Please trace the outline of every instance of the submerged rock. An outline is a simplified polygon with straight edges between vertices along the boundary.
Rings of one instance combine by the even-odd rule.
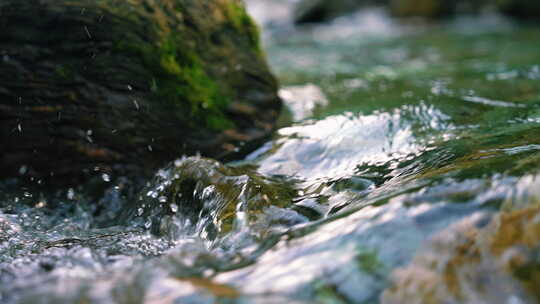
[[[336,0],[332,1],[320,0],[300,0],[296,5],[294,9],[294,22],[297,24],[323,22],[328,21],[340,16],[351,14],[364,7],[372,6],[387,5],[390,0]]]
[[[346,14],[347,11],[354,10],[359,8],[359,3],[364,1],[344,0],[329,1],[321,0],[301,0],[296,6],[294,10],[294,21],[298,24],[304,23],[321,22],[329,20],[341,15]]]
[[[517,17],[532,18],[536,18],[540,17],[540,2],[535,0],[497,0],[498,6],[502,12],[508,15]]]
[[[78,184],[91,176],[148,175],[180,155],[200,153],[212,157],[228,157],[254,147],[248,143],[256,143],[269,135],[280,108],[276,81],[269,71],[260,48],[257,29],[239,0],[190,1],[186,0],[151,1],[147,0],[125,1],[118,0],[36,1],[2,0],[0,4],[0,61],[0,116],[2,123],[0,130],[0,155],[1,177],[23,176],[38,183],[59,184]]]
[[[414,17],[429,18],[433,19],[452,16],[459,13],[479,13],[482,9],[492,5],[491,0],[458,0],[454,1],[434,0],[390,0],[390,10],[393,15],[399,17]]]
[[[393,285],[383,294],[382,303],[531,303],[536,303],[540,298],[538,287],[540,283],[540,269],[538,259],[540,248],[540,207],[530,207],[526,209],[509,212],[504,212],[497,216],[486,226],[485,219],[467,220],[457,224],[434,239],[430,248],[420,253],[408,267],[397,270],[394,274]]]
[[[313,0],[300,0],[295,8],[294,19],[297,24],[305,23],[322,22],[330,20],[340,16],[350,14],[362,8],[369,6],[383,6],[387,8],[393,16],[400,17],[417,17],[434,19],[451,16],[457,13],[476,13],[487,7],[498,5],[502,11],[512,15],[521,16],[531,16],[538,15],[539,8],[535,1],[508,1],[502,0],[498,1],[490,0],[458,0],[454,1],[434,0],[339,0],[335,1]]]
[[[421,17],[432,18],[446,16],[450,15],[454,13],[456,8],[456,1],[432,0],[391,0],[390,3],[390,10],[393,15],[401,17],[411,17],[416,16]]]
[[[160,170],[148,188],[143,190],[138,199],[123,214],[124,221],[131,223],[139,223],[157,234],[178,238],[177,233],[202,236],[206,240],[212,241],[233,231],[240,233],[244,230],[261,237],[267,233],[270,228],[277,229],[308,220],[292,210],[281,209],[291,206],[296,193],[292,186],[280,181],[264,177],[247,168],[237,168],[225,166],[214,160],[196,157],[191,157],[176,161],[166,169]]]

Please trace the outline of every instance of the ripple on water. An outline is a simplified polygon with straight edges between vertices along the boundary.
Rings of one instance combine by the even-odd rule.
[[[479,239],[464,232],[491,229],[501,209],[526,231],[528,226],[518,220],[528,216],[538,218],[536,208],[540,204],[538,81],[538,45],[529,43],[538,31],[516,31],[506,35],[489,24],[480,30],[487,34],[474,33],[472,30],[466,36],[446,31],[399,37],[392,41],[382,41],[400,32],[386,15],[373,11],[296,32],[285,30],[270,42],[270,60],[287,85],[284,90],[292,102],[307,98],[310,103],[295,112],[304,120],[281,130],[274,139],[243,162],[225,165],[202,157],[183,158],[157,172],[156,176],[137,195],[127,195],[126,187],[118,182],[99,201],[89,201],[79,189],[69,189],[54,203],[21,188],[21,195],[0,200],[0,303],[312,303],[319,299],[331,302],[376,303],[390,281],[400,283],[400,277],[411,283],[411,301],[418,300],[424,286],[444,289],[446,283],[436,279],[441,272],[432,266],[443,267],[453,257],[462,258],[460,243],[444,242],[461,238],[481,246],[489,232],[478,232]],[[512,266],[511,261],[537,267],[537,243],[498,243],[502,259],[486,259],[500,264],[457,265],[458,273],[498,273],[494,283],[509,282],[509,276],[492,265]],[[315,100],[328,100],[328,113],[332,116],[309,120]],[[478,282],[467,277],[461,282],[473,290]],[[509,301],[529,300],[517,291]],[[104,181],[115,183],[114,177],[103,176]],[[427,285],[419,274],[429,273]],[[342,109],[329,109],[342,101]],[[402,274],[392,272],[398,266]]]
[[[279,130],[280,139],[276,140],[271,154],[259,162],[259,172],[268,175],[278,175],[295,176],[305,180],[328,179],[336,179],[353,175],[358,166],[383,164],[395,159],[407,156],[418,156],[428,148],[428,142],[424,139],[415,137],[415,131],[431,132],[430,136],[435,137],[444,130],[448,131],[452,128],[445,121],[448,117],[435,109],[423,104],[419,106],[405,106],[392,112],[384,112],[367,115],[348,113],[330,116],[321,120],[303,123]]]

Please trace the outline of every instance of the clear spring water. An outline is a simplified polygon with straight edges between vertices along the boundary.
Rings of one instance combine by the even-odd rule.
[[[276,132],[275,138],[242,161],[227,164],[196,157],[182,157],[160,170],[144,189],[130,189],[118,178],[100,200],[89,201],[78,188],[61,193],[53,209],[39,194],[29,192],[5,193],[0,204],[0,303],[314,303],[377,303],[394,269],[407,265],[435,234],[462,220],[486,221],[502,208],[524,208],[540,200],[540,27],[518,26],[495,15],[472,20],[464,18],[436,26],[399,26],[376,10],[323,25],[300,29],[282,26],[267,34],[266,48],[269,61],[282,83],[281,94],[290,107],[292,119]]]

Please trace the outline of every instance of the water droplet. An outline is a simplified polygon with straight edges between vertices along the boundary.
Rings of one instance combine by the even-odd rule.
[[[106,182],[110,182],[110,177],[109,175],[104,173],[103,175],[102,173],[102,180]]]
[[[35,206],[35,208],[41,208],[45,207],[47,203],[44,201],[39,201]]]
[[[138,216],[142,216],[144,212],[144,209],[142,208],[138,208],[137,212]]]
[[[175,213],[178,211],[178,205],[177,205],[173,203],[171,204],[170,205],[171,210],[174,214]]]
[[[202,193],[202,199],[208,199],[214,191],[215,190],[215,186],[211,185],[205,188],[204,189]]]
[[[84,26],[84,29],[89,39],[92,39],[92,37],[89,31],[87,26]]]
[[[159,199],[158,199],[160,203],[165,203],[167,201],[167,197],[163,196],[160,196]]]
[[[151,227],[152,223],[151,219],[148,219],[145,223],[144,225],[146,229],[149,229]]]
[[[67,197],[69,200],[73,200],[75,196],[75,193],[73,188],[70,188],[67,193]]]
[[[158,194],[158,193],[152,190],[150,191],[148,191],[147,194],[148,197],[157,198]]]
[[[28,167],[24,165],[20,167],[19,172],[20,175],[24,175],[27,171],[28,168],[26,168]]]

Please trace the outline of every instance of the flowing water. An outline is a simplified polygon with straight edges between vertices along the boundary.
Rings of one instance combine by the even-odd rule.
[[[81,189],[68,189],[53,202],[24,189],[15,193],[5,193],[0,203],[0,303],[377,303],[396,276],[396,269],[421,265],[422,256],[438,238],[468,223],[477,230],[487,225],[503,210],[526,210],[540,201],[540,28],[515,24],[500,17],[462,18],[439,25],[398,25],[378,10],[368,11],[327,24],[303,28],[284,25],[269,27],[266,37],[266,50],[270,64],[282,83],[281,96],[291,109],[272,140],[243,160],[227,164],[198,157],[181,157],[155,174],[143,189],[130,189],[125,179],[102,177],[112,185],[100,200],[90,200]],[[487,303],[535,303],[530,295],[518,287]],[[438,244],[439,256],[452,255],[450,245]],[[422,303],[420,288],[407,303]],[[478,295],[496,295],[488,290]]]

